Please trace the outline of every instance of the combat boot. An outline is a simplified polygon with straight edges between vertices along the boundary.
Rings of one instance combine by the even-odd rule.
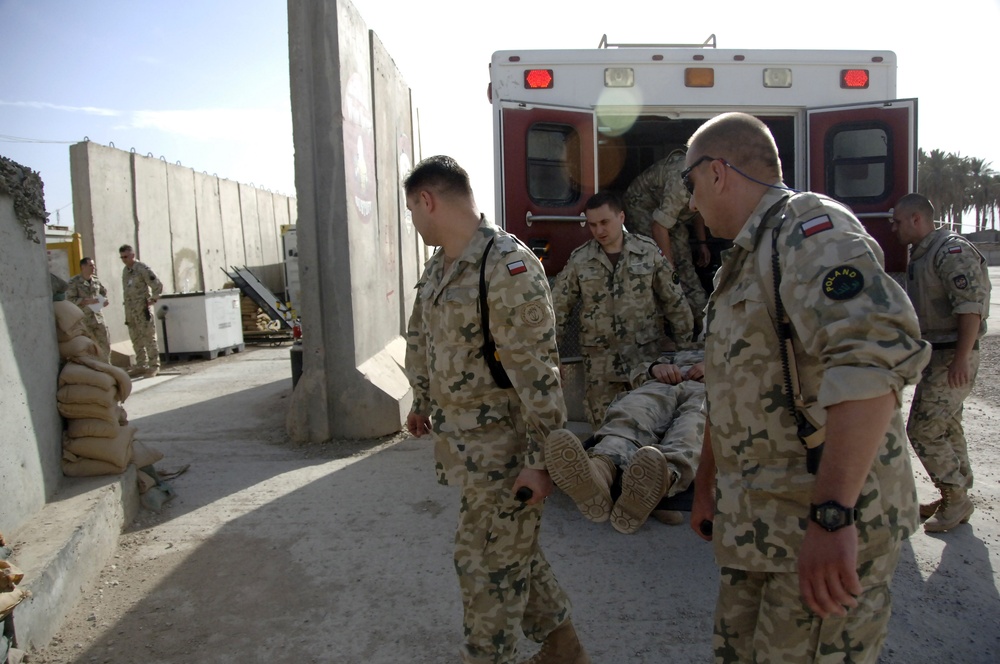
[[[614,505],[610,515],[612,526],[621,533],[630,534],[638,530],[668,491],[672,483],[672,476],[664,456],[656,447],[647,446],[639,449],[623,472],[621,496]]]
[[[653,510],[650,516],[663,524],[673,526],[682,524],[687,520],[681,511],[671,510]]]
[[[610,489],[615,477],[615,466],[609,458],[601,455],[589,456],[579,440],[570,430],[558,429],[551,432],[545,442],[546,465],[553,482],[574,501],[580,511],[591,521],[599,523],[607,520],[612,507]]]
[[[974,511],[974,505],[968,496],[966,490],[954,487],[941,487],[942,497],[941,503],[935,514],[924,523],[925,532],[946,532],[959,525],[968,521]]]
[[[919,506],[919,514],[920,518],[925,520],[928,519],[936,513],[943,499],[939,498],[928,503],[921,503]]]
[[[568,619],[547,636],[539,652],[529,659],[521,664],[592,664],[591,660],[585,651],[572,624],[571,620]]]

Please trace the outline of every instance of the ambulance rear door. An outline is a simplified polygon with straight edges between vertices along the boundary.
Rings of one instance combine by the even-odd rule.
[[[596,173],[596,133],[594,112],[589,109],[532,106],[510,103],[501,108],[501,126],[502,160],[500,167],[503,208],[502,215],[505,228],[534,250],[541,259],[548,276],[553,277],[563,268],[573,250],[591,238],[583,213],[586,200],[595,193]]]
[[[810,191],[825,194],[849,206],[880,245],[885,253],[886,270],[890,272],[904,272],[907,264],[907,249],[900,244],[890,230],[890,210],[897,200],[905,194],[917,191],[917,99],[897,100],[811,109],[807,110],[808,173],[807,178]]]

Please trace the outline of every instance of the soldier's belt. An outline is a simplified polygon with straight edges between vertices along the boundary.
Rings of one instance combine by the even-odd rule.
[[[952,341],[948,342],[932,342],[931,345],[933,351],[946,350],[953,350],[957,348],[957,341]],[[979,350],[979,340],[977,339],[972,346],[972,350]]]

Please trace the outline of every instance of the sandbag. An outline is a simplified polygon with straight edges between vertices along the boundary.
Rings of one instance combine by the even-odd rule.
[[[101,352],[93,340],[86,336],[81,335],[64,342],[59,343],[59,351],[62,358],[68,360],[83,356],[89,356],[99,360]]]
[[[131,379],[125,371],[120,368],[107,363],[100,359],[85,355],[71,358],[72,362],[81,364],[91,369],[110,375],[116,381],[118,388],[118,400],[123,402],[127,399],[131,392],[132,383]]]
[[[119,425],[124,426],[128,425],[128,420],[127,413],[123,407],[119,404],[115,412],[115,416]]]
[[[13,590],[21,581],[24,575],[19,569],[7,561],[0,559],[0,592],[8,592]]]
[[[77,456],[64,449],[62,461],[62,468],[64,475],[71,477],[88,477],[120,474],[125,471],[126,466],[118,467],[113,464],[104,461],[82,458]]]
[[[115,378],[108,373],[103,372],[75,362],[67,362],[59,374],[58,383],[59,387],[67,385],[88,385],[105,389],[111,389],[116,388],[117,384]]]
[[[157,481],[148,474],[138,469],[136,472],[139,493],[144,494],[150,489],[157,485]]]
[[[25,599],[30,596],[30,592],[20,589],[15,589],[10,592],[0,593],[0,616],[6,616],[19,604]]]
[[[164,455],[157,449],[138,440],[133,443],[132,463],[134,463],[137,469],[144,468],[150,466],[163,459]]]
[[[93,404],[105,406],[109,408],[117,406],[116,390],[112,388],[101,388],[90,385],[65,385],[57,390],[57,401],[63,404]]]
[[[57,332],[57,336],[60,341],[68,340],[78,335],[82,329],[81,324],[85,314],[79,306],[72,302],[61,300],[53,303],[54,312],[56,320]]]
[[[105,420],[93,419],[72,419],[67,421],[67,428],[66,432],[69,437],[74,438],[92,437],[101,438],[116,438],[119,434],[120,425],[116,422],[112,423]]]
[[[70,420],[75,419],[97,419],[112,423],[119,423],[119,406],[110,407],[96,404],[77,404],[57,402],[57,407],[60,414],[65,418]]]
[[[72,438],[64,435],[63,444],[64,450],[84,459],[92,459],[107,462],[123,469],[129,464],[133,454],[132,445],[136,427],[120,427],[118,436],[114,438],[104,438],[92,437]]]

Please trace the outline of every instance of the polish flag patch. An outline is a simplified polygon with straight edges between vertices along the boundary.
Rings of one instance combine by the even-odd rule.
[[[959,246],[953,246],[948,249],[948,253],[951,254],[958,254],[962,253],[962,248]]]
[[[507,268],[510,275],[515,275],[523,273],[527,271],[526,264],[521,260],[520,260],[507,264]]]
[[[810,237],[816,234],[833,228],[833,224],[828,215],[822,215],[824,216],[817,217],[801,224],[801,229],[805,237]]]

